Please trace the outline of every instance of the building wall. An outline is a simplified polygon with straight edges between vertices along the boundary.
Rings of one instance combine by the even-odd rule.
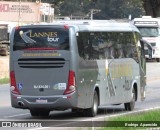
[[[38,4],[34,2],[14,2],[4,1],[0,1],[0,21],[18,22],[21,23],[32,23],[39,22],[40,19],[39,4]]]
[[[31,2],[35,0],[0,0],[3,1],[7,1],[12,2],[10,1],[15,2],[20,2],[18,1],[25,2]]]

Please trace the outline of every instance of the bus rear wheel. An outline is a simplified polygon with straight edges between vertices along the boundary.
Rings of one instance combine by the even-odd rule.
[[[48,110],[41,110],[31,109],[30,112],[31,115],[34,116],[40,116],[45,117],[49,116],[50,111]]]
[[[85,110],[85,111],[87,115],[87,116],[92,117],[96,116],[98,111],[98,96],[96,91],[95,90],[93,98],[93,102],[92,107]]]
[[[159,62],[160,62],[160,58],[156,58],[156,61]]]
[[[124,104],[125,110],[128,111],[132,111],[133,110],[135,105],[136,97],[135,89],[133,87],[132,92],[132,98],[131,102],[125,103]]]

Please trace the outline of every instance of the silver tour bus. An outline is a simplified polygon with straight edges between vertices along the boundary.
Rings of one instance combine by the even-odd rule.
[[[144,52],[144,45],[139,32],[136,27],[128,23],[120,23],[100,22],[100,25],[97,20],[94,25],[93,21],[92,24],[85,22],[81,24],[74,25],[63,23],[65,24],[34,25],[18,26],[12,29],[10,51],[10,85],[11,103],[13,108],[29,109],[32,116],[49,116],[50,111],[55,110],[65,110],[70,109],[74,112],[83,112],[88,116],[96,116],[99,106],[103,106],[115,104],[124,104],[124,108],[130,111],[134,109],[135,103],[136,101],[145,99],[146,75],[146,66]]]

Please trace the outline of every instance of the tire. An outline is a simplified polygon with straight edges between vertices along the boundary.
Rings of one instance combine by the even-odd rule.
[[[10,48],[8,44],[7,46],[7,55],[11,54],[10,53]]]
[[[75,113],[79,110],[72,108],[74,109],[71,109],[72,112]]]
[[[39,115],[38,111],[34,110],[30,110],[31,117],[32,116],[39,116]]]
[[[35,109],[33,110],[34,109],[30,110],[31,117],[32,116],[37,116],[48,117],[50,112],[51,111],[45,110],[37,110]]]
[[[160,58],[156,58],[156,61],[159,62],[160,62]]]
[[[135,89],[133,87],[132,92],[133,96],[131,102],[125,103],[124,104],[125,110],[128,111],[132,111],[133,110],[135,106],[136,96]]]
[[[5,48],[4,56],[10,55],[9,54],[9,46],[6,44],[4,44]]]
[[[8,50],[6,48],[4,55],[5,56],[9,55],[8,54]]]
[[[87,116],[92,117],[96,116],[98,111],[98,96],[96,91],[95,90],[94,94],[92,107],[88,109],[85,110],[87,111],[85,111],[87,115]]]

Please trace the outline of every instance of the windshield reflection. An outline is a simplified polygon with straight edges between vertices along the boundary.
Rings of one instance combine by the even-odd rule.
[[[148,27],[140,27],[138,28],[143,38],[144,37],[155,37],[159,36],[159,32],[158,28]]]

